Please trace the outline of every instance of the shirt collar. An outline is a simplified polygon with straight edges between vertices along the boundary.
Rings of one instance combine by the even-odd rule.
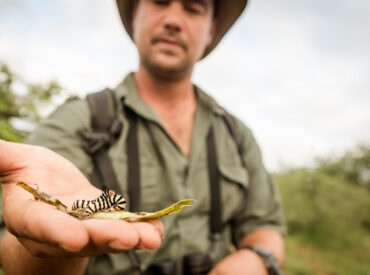
[[[199,105],[209,110],[215,114],[221,116],[225,114],[225,109],[220,106],[214,99],[200,88],[198,86],[194,85]]]
[[[159,118],[151,107],[145,102],[141,98],[138,92],[137,86],[134,80],[134,73],[130,72],[124,79],[115,89],[117,96],[120,102],[123,102],[123,104],[131,109],[141,116],[147,119],[160,123]],[[197,97],[197,108],[201,107],[209,110],[218,115],[222,115],[225,114],[225,110],[210,96],[206,93],[200,88],[198,86],[194,85],[195,92]]]
[[[152,108],[145,102],[141,98],[138,92],[137,86],[134,80],[134,72],[130,72],[124,79],[115,89],[119,102],[122,102],[124,106],[129,108],[135,112],[140,116],[148,120],[156,122],[160,124],[159,118]]]

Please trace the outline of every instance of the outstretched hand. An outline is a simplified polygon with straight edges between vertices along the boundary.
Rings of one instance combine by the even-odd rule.
[[[87,256],[118,252],[134,248],[153,249],[159,247],[163,234],[163,224],[158,220],[131,223],[120,220],[79,220],[45,203],[33,200],[32,195],[16,185],[17,181],[22,181],[30,185],[37,184],[42,191],[59,199],[69,207],[75,199],[93,199],[101,194],[101,190],[93,187],[78,169],[71,163],[59,155],[45,148],[34,146],[7,142],[0,140],[0,181],[2,182],[4,217],[7,228],[30,253],[35,256],[57,257],[76,256]]]

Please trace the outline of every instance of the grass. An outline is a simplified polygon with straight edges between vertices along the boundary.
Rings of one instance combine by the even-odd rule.
[[[365,236],[362,244],[359,244],[359,247],[350,249],[326,249],[318,247],[295,236],[286,238],[286,249],[287,255],[284,270],[284,275],[365,275],[370,275],[370,262],[368,258],[370,254],[370,236]]]

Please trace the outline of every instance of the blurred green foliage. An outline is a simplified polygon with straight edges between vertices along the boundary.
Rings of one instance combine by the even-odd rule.
[[[341,177],[349,183],[358,185],[366,187],[370,190],[370,146],[360,145],[357,149],[351,152],[348,152],[342,156],[339,160],[336,158],[327,158],[318,160],[318,170],[325,174],[329,176],[336,177]]]
[[[288,274],[370,274],[370,183],[370,146],[359,146],[355,151],[346,153],[342,157],[319,159],[315,168],[292,169],[275,175],[275,179],[279,187],[283,200],[288,231],[287,246],[288,254],[286,270]]]
[[[16,120],[21,121],[25,125],[33,125],[41,119],[40,110],[44,107],[50,104],[51,100],[54,96],[58,95],[61,90],[60,86],[56,81],[52,81],[46,84],[31,84],[24,81],[10,70],[5,64],[0,63],[0,138],[6,140],[18,142],[22,141],[28,132],[27,127],[16,126]]]

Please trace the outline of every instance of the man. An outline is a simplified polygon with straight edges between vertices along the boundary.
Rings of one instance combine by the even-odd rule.
[[[182,274],[196,255],[209,256],[213,265],[210,274],[278,274],[277,268],[267,266],[274,265],[274,258],[282,265],[284,258],[284,247],[282,234],[284,230],[279,196],[262,164],[260,152],[251,132],[242,122],[234,118],[232,127],[224,121],[229,114],[206,94],[191,83],[192,72],[196,62],[210,53],[242,12],[247,1],[177,0],[118,0],[117,2],[124,26],[137,47],[140,59],[138,71],[127,76],[114,92],[119,118],[123,128],[116,140],[109,149],[109,157],[120,188],[125,196],[130,192],[128,176],[133,159],[124,153],[131,150],[127,144],[131,131],[135,127],[136,135],[140,190],[140,203],[138,207],[140,211],[155,211],[183,198],[194,198],[199,202],[195,207],[163,219],[166,235],[160,248],[156,250],[104,255],[90,258],[86,274],[137,274],[146,270],[155,274]],[[86,101],[72,99],[50,116],[30,138],[30,142],[48,147],[72,161],[85,175],[90,176],[95,174],[94,162],[84,149],[79,134],[83,128],[91,132],[91,112]],[[214,208],[222,208],[220,220],[222,230],[213,232]],[[232,239],[238,250],[230,253]],[[165,272],[169,265],[172,269],[171,273]],[[103,182],[105,176],[99,175]],[[235,126],[236,131],[229,130]]]

